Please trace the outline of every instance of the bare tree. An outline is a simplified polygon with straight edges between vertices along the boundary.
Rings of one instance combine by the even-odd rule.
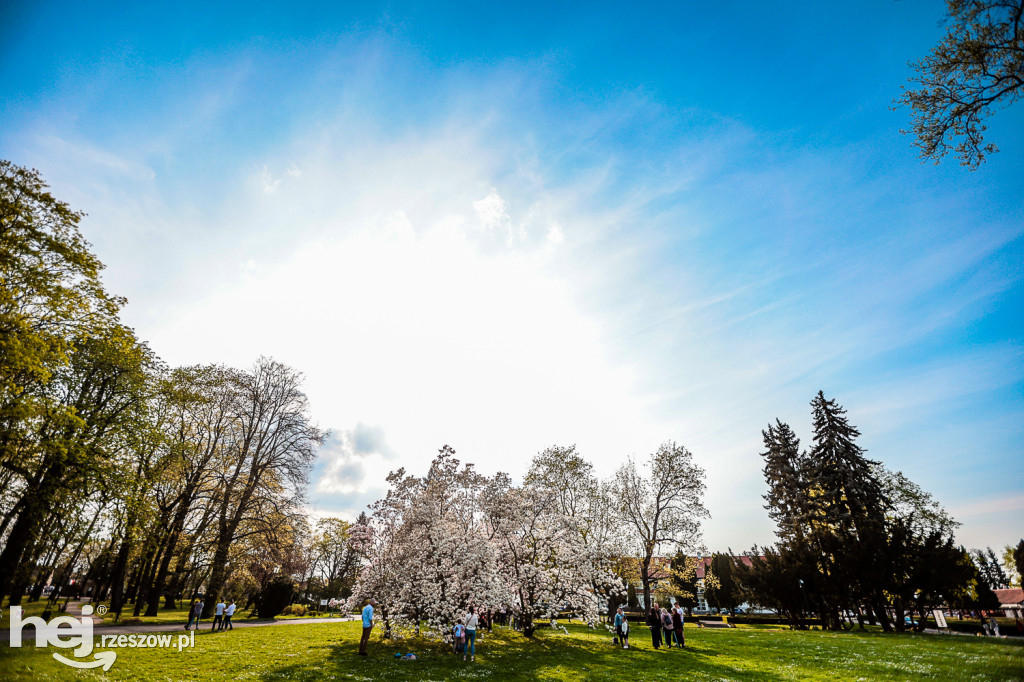
[[[703,504],[705,470],[693,462],[693,456],[686,448],[668,440],[652,455],[647,463],[648,471],[641,474],[632,458],[615,473],[614,493],[624,520],[631,529],[638,544],[641,558],[640,571],[645,608],[649,608],[651,595],[651,564],[656,551],[663,545],[675,545],[684,549],[694,548],[700,538],[700,519],[710,517]]]
[[[905,91],[894,103],[898,106],[910,106],[913,111],[913,130],[902,130],[903,134],[913,132],[922,157],[936,162],[952,149],[956,152],[962,164],[976,170],[988,154],[998,151],[994,144],[984,143],[983,134],[987,127],[982,122],[995,108],[1008,105],[1017,100],[1024,91],[1024,27],[1021,22],[1024,11],[1024,0],[947,0],[949,23],[946,36],[927,57],[911,65],[918,74],[910,80],[919,87]],[[953,138],[961,138],[954,148]]]
[[[260,521],[268,518],[271,511],[287,513],[304,491],[318,447],[323,443],[326,433],[309,422],[307,397],[300,389],[302,374],[270,358],[260,358],[251,371],[235,373],[233,380],[236,398],[232,442],[224,449],[216,523],[216,539],[203,617],[209,616],[228,576],[227,563],[232,542],[238,540],[240,528],[259,533],[262,528]]]

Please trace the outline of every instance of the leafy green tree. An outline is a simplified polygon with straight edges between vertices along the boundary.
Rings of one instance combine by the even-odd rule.
[[[341,519],[328,517],[317,522],[317,532],[311,547],[311,570],[320,580],[320,598],[348,598],[351,594],[351,588],[355,581],[360,559],[350,544],[350,530],[351,524]]]
[[[1020,586],[1024,583],[1024,539],[1022,539],[1015,548],[1012,548],[1012,564],[1015,568],[1017,573],[1017,585]]]
[[[286,575],[277,575],[269,581],[261,590],[256,600],[256,615],[261,618],[272,618],[280,613],[290,604],[295,593],[295,584],[293,579]]]
[[[0,159],[0,515],[0,538],[10,533],[0,563],[0,594],[9,591],[14,570],[39,527],[39,511],[24,510],[25,491],[43,483],[47,463],[63,448],[62,438],[81,429],[82,421],[72,405],[63,400],[56,374],[69,368],[77,343],[99,336],[115,325],[117,312],[124,300],[107,295],[98,277],[103,265],[91,252],[77,225],[83,216],[52,196],[38,172]]]
[[[792,629],[803,629],[807,627],[806,621],[810,607],[809,590],[813,589],[812,582],[817,573],[817,554],[808,544],[781,543],[773,547],[767,547],[760,551],[756,547],[750,552],[751,566],[740,563],[736,567],[736,577],[749,601],[772,609],[786,617]]]
[[[972,553],[975,563],[978,569],[980,578],[991,590],[1007,588],[1009,584],[1009,579],[998,558],[990,546],[985,550],[975,549]]]
[[[894,104],[911,107],[914,119],[912,131],[922,157],[937,162],[950,151],[955,151],[962,164],[975,170],[984,162],[986,155],[998,151],[994,144],[984,142],[985,120],[992,111],[1016,102],[1024,91],[1024,28],[1021,24],[1024,0],[947,0],[948,27],[946,35],[927,57],[911,65],[917,73],[910,81],[918,87],[904,91]]]
[[[912,524],[915,532],[940,531],[950,532],[961,526],[942,506],[932,495],[898,471],[891,471],[881,465],[874,465],[872,469],[881,486],[883,496],[887,502],[886,519],[903,519]]]
[[[9,592],[17,600],[28,577],[45,523],[60,506],[61,501],[78,492],[107,488],[117,492],[124,473],[123,461],[131,456],[133,442],[146,405],[150,374],[155,368],[156,361],[146,347],[138,342],[130,330],[119,325],[114,325],[87,339],[75,339],[67,367],[55,368],[48,390],[61,413],[74,415],[72,419],[39,422],[36,433],[37,455],[28,474],[28,482],[16,506],[17,514],[0,557],[0,593]]]

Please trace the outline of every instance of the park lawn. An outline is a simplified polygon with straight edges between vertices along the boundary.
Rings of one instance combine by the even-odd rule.
[[[134,604],[125,604],[119,621],[114,621],[114,614],[108,611],[100,616],[98,611],[93,612],[102,619],[100,626],[116,626],[137,624],[146,625],[159,625],[180,624],[184,626],[188,622],[189,601],[178,601],[178,608],[168,609],[161,605],[158,610],[158,615],[154,617],[144,616],[145,608],[138,617],[133,616]],[[256,619],[249,613],[244,613],[239,610],[233,617],[234,623],[244,619]],[[109,607],[109,601],[93,603],[94,608]],[[212,616],[203,620],[202,623],[209,627],[213,620]],[[78,615],[77,610],[74,615]]]
[[[49,599],[43,598],[33,602],[23,599],[21,604],[23,617],[39,617],[45,611]],[[10,609],[9,602],[9,598],[3,597],[0,601],[0,614],[8,614]],[[52,617],[65,614],[58,614],[60,602],[57,602],[52,605]],[[72,615],[80,615],[76,613]]]
[[[133,617],[134,604],[125,604],[120,621],[115,622],[113,613],[107,612],[101,615],[97,610],[93,614],[101,619],[100,626],[141,624],[142,625],[154,625],[185,624],[188,620],[188,602],[179,602],[179,608],[173,609],[159,608],[157,616],[151,618],[141,614],[138,618]],[[41,616],[47,605],[48,599],[44,598],[34,602],[23,601],[21,605],[23,609],[23,617]],[[81,616],[80,604],[69,604],[67,614],[59,613],[59,607],[65,600],[60,600],[52,605],[52,618],[61,615]],[[233,617],[233,621],[237,623],[241,620],[256,620],[251,614],[238,611]],[[109,608],[109,601],[91,602],[95,610],[100,607]],[[8,599],[4,597],[0,613],[9,613]],[[203,621],[208,627],[212,621],[212,617]]]
[[[652,651],[646,628],[634,627],[631,650],[616,649],[607,631],[594,631],[577,624],[568,625],[568,634],[545,628],[531,641],[508,629],[498,628],[478,642],[476,663],[464,662],[437,644],[421,641],[382,643],[375,634],[368,658],[355,655],[360,628],[356,622],[242,628],[226,633],[199,632],[195,649],[118,649],[118,659],[108,673],[72,670],[53,660],[48,651],[31,648],[13,649],[0,644],[0,680],[15,682],[43,680],[380,680],[659,680],[663,679],[714,680],[1024,680],[1024,645],[1020,641],[956,636],[904,635],[754,629],[702,630],[687,626],[687,649]],[[420,657],[418,661],[398,661],[393,654],[412,650]]]

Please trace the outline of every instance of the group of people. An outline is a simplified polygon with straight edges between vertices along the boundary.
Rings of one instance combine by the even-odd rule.
[[[680,648],[685,648],[684,622],[685,612],[680,603],[678,602],[666,608],[654,603],[647,615],[647,624],[650,628],[652,636],[652,643],[655,650],[660,649],[663,643],[670,648],[674,646]],[[629,649],[629,622],[621,606],[617,610],[614,620],[615,640],[622,648]]]
[[[652,631],[652,641],[655,649],[660,649],[662,637],[666,646],[671,648],[674,644],[677,648],[685,648],[685,639],[683,627],[685,613],[680,603],[677,602],[667,608],[661,607],[657,603],[653,604],[648,621]]]
[[[213,631],[221,631],[227,629],[234,629],[231,620],[236,610],[236,604],[233,599],[229,604],[222,601],[216,603],[213,623],[211,629]],[[193,599],[190,604],[189,611],[189,619],[185,629],[198,629],[205,603],[202,599]]]
[[[987,618],[983,612],[980,618],[980,622],[983,632],[986,636],[997,637],[1001,636],[999,628],[999,624],[995,616],[989,614]]]

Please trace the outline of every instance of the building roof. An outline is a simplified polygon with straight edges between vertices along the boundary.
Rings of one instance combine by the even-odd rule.
[[[1001,605],[1002,606],[1018,606],[1024,603],[1024,589],[1020,588],[1011,588],[1009,589],[997,589],[993,590]]]
[[[712,560],[711,556],[699,558],[696,568],[696,578],[701,579],[705,578],[705,573],[708,567],[710,567]],[[752,557],[745,555],[738,556],[733,556],[734,561],[738,560],[748,567],[752,565]]]

